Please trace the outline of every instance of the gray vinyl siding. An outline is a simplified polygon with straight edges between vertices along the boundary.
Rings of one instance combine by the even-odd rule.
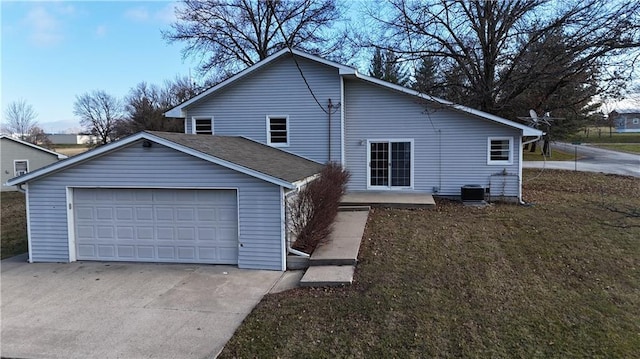
[[[44,151],[33,148],[3,137],[0,141],[0,191],[17,191],[16,186],[4,186],[5,182],[14,177],[14,160],[28,160],[28,171],[30,172],[58,161],[58,156]]]
[[[345,118],[345,143],[346,167],[351,173],[351,179],[348,185],[350,191],[367,191],[367,139],[413,139],[414,173],[413,191],[432,193],[435,186],[440,188],[439,195],[460,196],[460,187],[467,184],[494,185],[492,196],[500,194],[510,197],[517,197],[519,193],[519,165],[518,146],[520,146],[520,131],[515,129],[458,112],[450,109],[429,107],[418,98],[357,80],[345,80],[346,111]],[[509,165],[487,165],[487,137],[513,137],[513,163]]]
[[[235,135],[244,136],[263,143],[267,143],[267,127],[266,116],[289,116],[289,147],[280,147],[284,150],[321,163],[329,161],[329,130],[328,125],[329,117],[315,101],[290,55],[280,59],[233,83],[187,108],[185,125],[187,133],[191,133],[191,118],[202,116],[214,118],[214,134],[219,135]],[[313,92],[323,108],[327,109],[329,98],[335,106],[340,103],[340,78],[338,69],[301,58],[296,58]],[[336,108],[331,116],[331,160],[340,161],[340,109]]]
[[[158,144],[150,148],[143,148],[138,142],[129,146],[47,176],[29,183],[30,236],[32,247],[32,260],[36,262],[65,262],[69,261],[66,198],[66,187],[80,187],[189,188],[237,188],[239,207],[239,239],[240,243],[238,265],[242,268],[281,270],[283,250],[281,236],[281,224],[280,187],[264,181],[191,156]]]

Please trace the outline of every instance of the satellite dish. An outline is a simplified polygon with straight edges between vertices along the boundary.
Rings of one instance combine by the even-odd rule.
[[[536,112],[534,112],[536,111],[532,109],[529,111],[531,119],[535,122],[537,122],[538,117]]]

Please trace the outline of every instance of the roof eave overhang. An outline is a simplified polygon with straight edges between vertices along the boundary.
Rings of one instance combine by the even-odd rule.
[[[446,100],[435,97],[398,85],[387,82],[373,77],[360,74],[356,72],[353,76],[348,76],[353,78],[353,77],[384,87],[410,95],[444,107],[448,107],[459,112],[470,114],[480,118],[498,123],[503,125],[521,130],[524,136],[542,136],[543,132],[525,125],[509,120],[478,110],[461,105],[456,104]]]
[[[354,75],[357,73],[356,69],[328,60],[322,58],[314,55],[308,54],[298,50],[290,50],[286,48],[277,52],[265,59],[227,79],[196,96],[175,107],[164,113],[165,117],[178,118],[186,118],[186,113],[185,109],[189,106],[218,91],[230,84],[254,72],[268,64],[273,62],[286,54],[290,53],[296,56],[320,63],[329,66],[337,68],[340,75]]]
[[[146,132],[141,132],[118,141],[98,147],[97,149],[69,158],[68,159],[18,177],[12,178],[6,182],[7,187],[22,184],[59,171],[63,169],[89,160],[93,158],[118,149],[142,139],[148,140],[207,161],[274,184],[288,189],[292,189],[296,188],[296,184],[279,178],[274,177],[234,163],[201,152]]]
[[[10,140],[41,151],[57,156],[58,159],[66,159],[67,157],[66,155],[58,153],[31,143],[5,135],[1,135],[0,138],[5,138],[8,140]]]

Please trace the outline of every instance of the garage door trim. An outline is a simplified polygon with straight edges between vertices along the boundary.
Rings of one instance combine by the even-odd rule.
[[[146,189],[187,190],[232,190],[236,192],[237,224],[237,229],[238,241],[240,244],[240,191],[238,187],[194,187],[166,186],[115,186],[111,185],[107,186],[82,186],[75,185],[66,187],[67,219],[69,262],[77,262],[75,224],[74,215],[73,190],[76,189]]]

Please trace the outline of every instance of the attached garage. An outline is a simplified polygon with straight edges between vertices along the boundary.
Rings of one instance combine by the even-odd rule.
[[[146,189],[80,188],[74,188],[73,193],[73,207],[77,260],[88,260],[195,263],[238,264],[238,220],[237,197],[235,190]]]
[[[230,264],[244,268],[282,270],[286,268],[285,196],[314,178],[323,168],[320,164],[245,138],[235,137],[155,132],[143,132],[8,181],[26,191],[30,262],[69,262],[79,260],[178,263]]]

